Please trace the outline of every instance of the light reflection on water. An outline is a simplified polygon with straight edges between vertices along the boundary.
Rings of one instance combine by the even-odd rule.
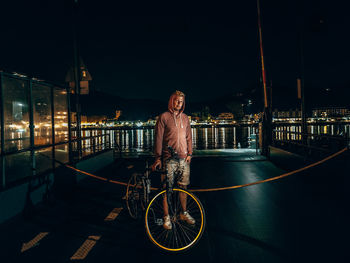
[[[324,134],[327,135],[339,136],[343,136],[347,138],[350,138],[350,124],[335,124],[330,125],[308,125],[307,129],[309,134],[320,135]],[[295,126],[287,125],[284,126],[282,125],[275,128],[276,132],[276,139],[282,139],[284,132],[287,139],[296,140],[301,140],[301,126],[299,125],[293,125]],[[300,133],[298,134],[295,133]]]
[[[256,145],[255,140],[256,136],[255,134],[257,129],[254,127],[209,127],[205,128],[193,128],[191,129],[193,145],[193,149],[224,149],[251,148],[255,149]],[[115,136],[115,141],[119,144],[122,150],[136,150],[140,151],[145,150],[153,151],[154,141],[154,129],[137,129],[133,130],[115,130],[113,133],[113,139]]]
[[[217,127],[195,128],[191,128],[193,145],[193,149],[221,149],[256,148],[256,138],[258,138],[257,131],[257,127],[249,126],[238,126],[236,127]],[[143,150],[152,151],[154,142],[154,129],[130,129],[128,130],[116,130],[108,131],[107,133],[111,134],[111,142],[116,142],[120,145],[122,150],[134,150],[141,151]],[[350,139],[350,124],[338,124],[334,125],[308,125],[308,132],[312,134],[322,134],[346,136]],[[10,132],[5,135],[5,148],[10,151],[17,150],[21,150],[29,147],[30,140],[28,131],[23,131],[19,132]],[[301,140],[301,135],[293,133],[286,134],[282,131],[287,131],[300,133],[301,129],[300,125],[289,126],[279,126],[275,128],[278,132],[275,133],[276,139],[282,139],[286,135],[286,139]],[[100,130],[84,130],[83,137],[95,136],[106,132]],[[49,144],[50,140],[48,136],[44,133],[36,132],[35,136],[41,139],[42,144]],[[67,141],[68,137],[68,131],[61,134],[56,134],[56,141]],[[83,147],[88,148],[91,146],[90,139],[86,138],[83,142]],[[104,137],[96,139],[96,143],[104,141]]]
[[[193,149],[201,150],[202,149],[230,149],[249,148],[254,149],[258,147],[259,141],[258,128],[253,126],[239,126],[237,127],[217,127],[195,128],[191,129],[193,145]],[[154,129],[137,129],[135,130],[117,130],[115,131],[116,140],[123,150],[138,150],[136,151],[148,150],[152,151],[154,142]],[[350,131],[350,124],[343,125],[308,125],[308,133],[318,134],[339,135],[346,134],[349,139]],[[300,133],[301,129],[300,125],[288,125],[276,127],[276,130]],[[286,134],[287,139],[297,140],[301,140],[301,134],[290,133],[292,134]],[[280,139],[282,138],[282,133],[276,133],[276,137]]]

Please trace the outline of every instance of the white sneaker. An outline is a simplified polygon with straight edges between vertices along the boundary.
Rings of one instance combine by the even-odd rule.
[[[180,213],[180,220],[185,221],[189,224],[194,225],[195,223],[195,219],[186,211],[182,213]]]
[[[173,229],[172,228],[172,224],[170,218],[170,216],[168,215],[163,217],[164,221],[163,225],[164,229],[169,230]]]

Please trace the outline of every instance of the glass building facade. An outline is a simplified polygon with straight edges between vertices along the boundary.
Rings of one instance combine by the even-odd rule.
[[[55,158],[63,162],[69,162],[69,100],[66,86],[62,87],[28,78],[2,72],[0,72],[0,85],[1,112],[0,116],[1,126],[0,146],[1,156],[1,181],[0,188],[4,188],[14,183],[22,181],[26,178],[40,174],[53,168]]]
[[[89,155],[111,148],[110,132],[104,130],[93,132],[82,131],[80,138],[75,130],[77,126],[71,119],[76,119],[75,114],[70,112],[70,100],[69,87],[60,86],[22,76],[0,72],[0,151],[1,155],[0,170],[0,190],[16,185],[51,171],[62,163],[75,162]]]
[[[70,120],[76,120],[75,113],[71,113],[69,87],[65,87],[40,81],[16,74],[10,74],[0,71],[0,151],[1,155],[0,170],[1,179],[0,190],[4,189],[51,171],[62,163],[75,162],[88,156],[111,148],[111,134],[110,130],[82,131],[81,136],[77,136],[76,123]]]

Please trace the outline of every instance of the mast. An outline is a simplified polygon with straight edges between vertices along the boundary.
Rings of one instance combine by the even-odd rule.
[[[266,76],[264,62],[263,48],[262,39],[261,19],[260,2],[260,0],[257,0],[257,4],[258,20],[259,41],[260,49],[261,64],[262,74],[263,83],[264,95],[264,107],[265,109],[268,108],[267,92],[266,83]]]
[[[266,156],[268,159],[270,154],[269,147],[272,141],[272,125],[271,110],[269,107],[267,91],[266,78],[266,74],[265,70],[263,50],[262,35],[261,19],[260,0],[257,0],[258,25],[259,41],[260,52],[261,64],[262,75],[264,95],[264,108],[262,124],[262,155]]]

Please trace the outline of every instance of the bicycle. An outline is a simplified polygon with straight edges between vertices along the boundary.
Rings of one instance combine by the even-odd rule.
[[[135,174],[137,173],[132,174],[128,182],[127,187],[126,196],[125,194],[126,199],[126,203],[128,210],[130,216],[134,219],[138,219],[147,206],[149,199],[151,184],[149,177],[150,170],[148,167],[148,162],[146,162],[146,168],[143,174]]]
[[[171,252],[177,252],[184,251],[194,246],[200,239],[204,231],[206,223],[205,211],[200,201],[194,194],[187,190],[180,188],[175,188],[170,184],[165,176],[166,189],[163,189],[159,192],[149,201],[149,197],[151,190],[151,182],[149,178],[151,171],[146,161],[146,168],[143,174],[133,174],[128,182],[126,200],[129,213],[132,218],[139,218],[140,212],[144,211],[144,219],[146,234],[153,244],[162,249]],[[185,221],[179,219],[182,212],[183,208],[179,197],[181,194],[186,196],[186,209],[191,215],[195,219],[195,223],[191,225]],[[163,229],[163,216],[164,214],[163,201],[166,195],[169,214],[172,226],[170,230]],[[156,171],[155,174],[164,175],[165,171]],[[180,175],[176,174],[175,179]]]

